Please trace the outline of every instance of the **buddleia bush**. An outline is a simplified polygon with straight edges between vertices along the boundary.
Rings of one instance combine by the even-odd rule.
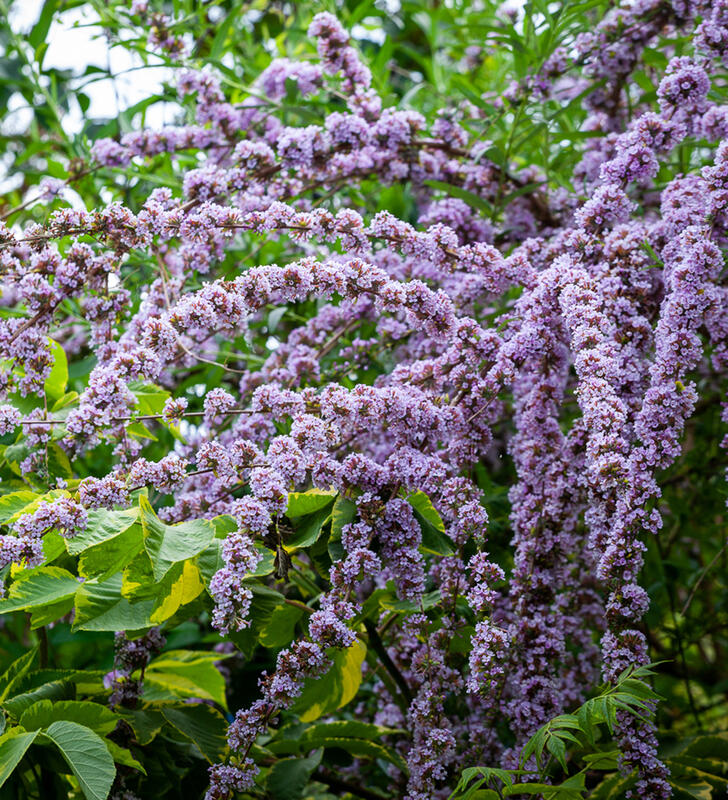
[[[6,190],[0,211],[0,563],[2,582],[0,796],[11,798],[231,798],[310,799],[719,798],[728,788],[724,453],[728,312],[724,249],[728,241],[728,6],[724,1],[532,2],[513,8],[487,3],[46,2],[28,31],[19,28],[12,5],[3,7],[2,142]],[[163,82],[112,120],[93,116],[89,85],[119,77],[80,58],[76,73],[44,63],[69,14]],[[169,125],[148,122],[164,102]],[[68,122],[79,109],[85,115],[76,134]]]

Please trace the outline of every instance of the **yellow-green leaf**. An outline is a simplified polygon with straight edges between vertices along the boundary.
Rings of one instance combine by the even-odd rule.
[[[198,569],[190,560],[183,562],[182,573],[173,583],[166,596],[158,600],[158,604],[153,611],[150,618],[153,623],[158,624],[172,617],[179,607],[192,601],[202,593],[205,587]]]
[[[60,344],[52,339],[48,339],[49,349],[53,359],[53,364],[50,372],[44,383],[44,389],[47,399],[53,403],[64,395],[69,374],[67,357],[63,348]]]
[[[313,721],[344,706],[353,699],[359,688],[362,678],[361,667],[366,655],[366,646],[357,639],[351,647],[331,653],[333,665],[326,675],[319,679],[306,679],[303,691],[292,708],[303,722]]]
[[[288,505],[285,513],[289,518],[293,518],[313,513],[327,507],[333,503],[336,496],[336,492],[332,490],[326,491],[318,489],[312,489],[305,492],[289,492]]]

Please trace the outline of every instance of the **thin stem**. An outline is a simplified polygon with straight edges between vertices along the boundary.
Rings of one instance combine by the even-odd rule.
[[[699,731],[703,731],[702,719],[698,711],[692,689],[682,636],[678,622],[673,593],[670,588],[670,583],[665,575],[663,561],[665,557],[659,535],[655,539],[660,559],[660,567],[668,599],[675,632],[675,638],[680,658],[682,669],[682,675],[686,690],[689,705]]]
[[[726,541],[708,565],[704,568],[693,587],[685,603],[681,612],[681,616],[685,616],[702,581],[706,575],[715,564],[728,547],[728,539]]]
[[[127,422],[136,422],[158,420],[166,418],[164,414],[152,414],[147,415],[115,417],[110,419],[110,423]],[[43,425],[66,424],[66,419],[50,418],[45,419],[29,420],[22,420],[20,424],[25,425]],[[250,409],[232,409],[224,413],[229,416],[258,413]],[[201,417],[205,415],[204,411],[198,412],[185,412],[180,416],[187,417]]]
[[[404,677],[394,663],[389,655],[379,634],[374,624],[365,619],[364,625],[367,632],[369,643],[372,648],[378,656],[382,664],[391,676],[397,685],[408,704],[411,704],[413,697],[410,689]]]
[[[284,598],[284,602],[289,605],[299,609],[310,615],[314,613],[314,609],[312,609],[306,604],[296,600],[288,598]]]
[[[5,220],[17,213],[35,204],[43,199],[44,195],[40,194],[25,201],[0,215],[0,220]],[[63,186],[68,186],[75,182],[101,168],[99,165],[87,168],[77,173],[71,175],[63,181]]]

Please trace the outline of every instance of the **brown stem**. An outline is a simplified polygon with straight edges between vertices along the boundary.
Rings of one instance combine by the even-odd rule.
[[[47,668],[49,663],[49,642],[46,627],[42,626],[38,629],[37,633],[39,641],[39,667],[43,669]]]
[[[165,418],[163,414],[157,414],[155,415],[146,415],[134,416],[114,417],[109,421],[113,423],[122,422],[135,422],[157,420]],[[25,420],[21,421],[21,425],[36,425],[41,424],[46,425],[65,424],[66,419],[59,419],[47,418],[49,419]],[[252,414],[257,412],[250,409],[233,409],[224,413],[230,415]],[[205,412],[186,412],[181,415],[184,417],[199,417],[204,416]]]
[[[297,608],[301,610],[310,615],[314,613],[314,610],[304,603],[293,599],[288,598],[284,598],[284,602],[289,605]]]

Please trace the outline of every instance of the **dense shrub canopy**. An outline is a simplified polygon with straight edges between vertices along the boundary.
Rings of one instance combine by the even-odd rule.
[[[28,31],[1,2],[4,197],[0,209],[0,566],[2,581],[0,796],[123,800],[172,797],[324,798],[718,798],[728,789],[724,452],[728,309],[723,248],[728,244],[728,3],[638,0],[630,4],[535,1],[510,9],[486,2],[411,3],[46,2]],[[105,67],[82,64],[74,73],[44,63],[70,12],[164,85],[111,120],[94,117],[88,86],[119,80]]]

